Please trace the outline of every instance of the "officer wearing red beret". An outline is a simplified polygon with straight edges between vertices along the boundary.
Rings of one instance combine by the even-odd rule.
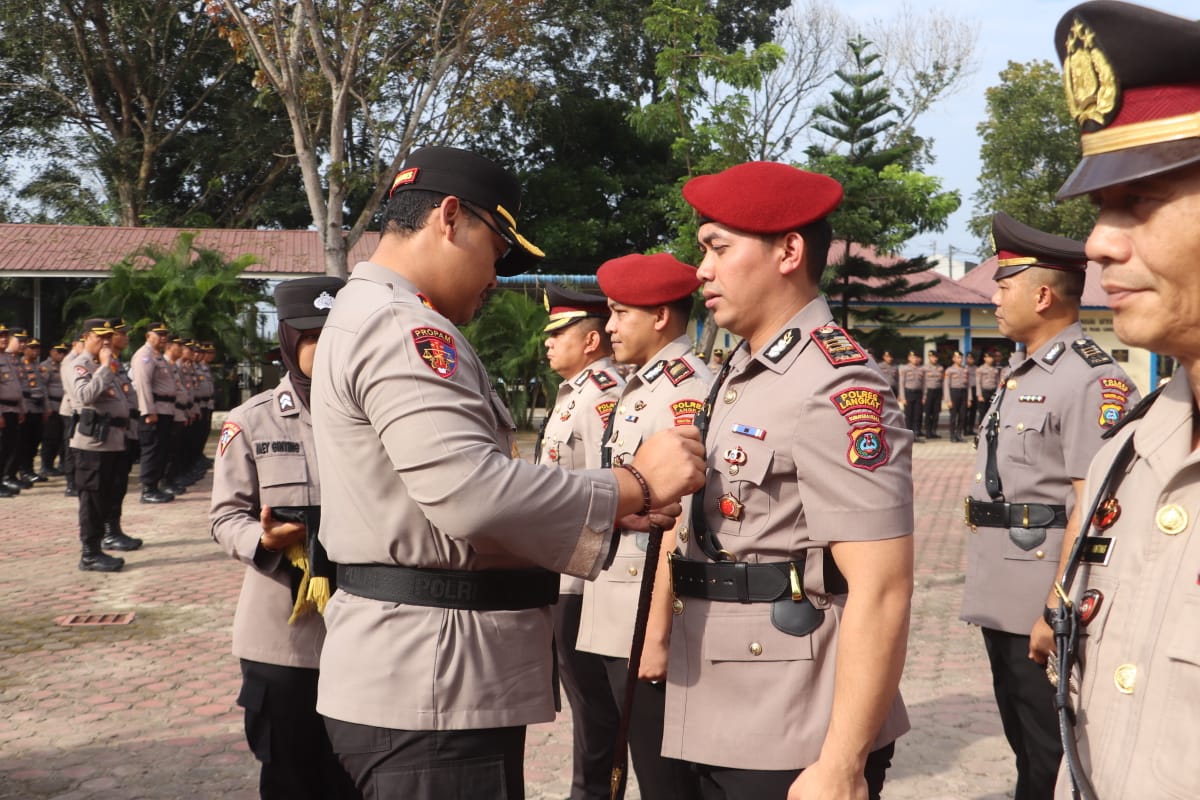
[[[1200,275],[1196,260],[1200,237],[1200,34],[1193,3],[1187,19],[1120,2],[1084,2],[1060,19],[1053,38],[1063,65],[1068,109],[1080,126],[1083,159],[1059,192],[1059,197],[1089,196],[1099,213],[1085,246],[1087,258],[1099,264],[1117,336],[1128,345],[1171,357],[1179,363],[1174,379],[1129,412],[1094,458],[1087,473],[1077,569],[1065,582],[1079,647],[1058,650],[1077,655],[1079,669],[1056,698],[1066,706],[1064,763],[1058,777],[1055,798],[1085,797],[1112,800],[1196,798],[1200,789],[1200,764],[1194,745],[1200,730],[1200,632],[1200,535],[1195,528],[1200,502],[1196,455],[1200,432]]]
[[[699,282],[696,269],[665,253],[650,255],[632,254],[605,262],[597,271],[597,279],[608,300],[611,313],[606,328],[612,337],[615,359],[636,367],[619,399],[603,443],[604,456],[614,465],[631,462],[641,443],[660,430],[692,425],[714,375],[694,353],[686,331]],[[674,531],[664,534],[661,567],[656,575],[655,606],[640,667],[641,682],[636,687],[629,732],[631,759],[645,800],[697,798],[695,775],[682,761],[661,756],[666,652],[671,620],[666,554],[674,548]],[[623,702],[640,585],[646,559],[647,535],[624,529],[614,563],[585,588],[577,648],[604,656],[616,702]]]
[[[843,190],[835,180],[779,163],[749,163],[687,182],[682,193],[700,216],[702,295],[717,324],[743,338],[712,388],[697,424],[705,431],[708,462],[707,486],[690,499],[690,525],[679,524],[683,556],[672,559],[672,582],[679,604],[671,635],[663,753],[695,764],[706,798],[778,798],[878,797],[897,739],[909,726],[898,687],[905,657],[912,586],[912,432],[905,429],[895,397],[871,358],[838,326],[818,287],[832,236],[826,217],[839,205]]]

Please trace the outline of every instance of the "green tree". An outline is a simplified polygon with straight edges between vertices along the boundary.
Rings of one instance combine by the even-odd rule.
[[[886,267],[851,252],[854,243],[884,254],[892,254],[916,234],[945,228],[947,218],[959,207],[958,193],[941,191],[941,181],[912,168],[924,145],[915,135],[895,135],[901,110],[892,101],[870,42],[858,36],[848,42],[853,65],[837,72],[845,88],[831,93],[831,103],[818,107],[815,127],[833,140],[830,148],[809,147],[809,169],[835,177],[845,189],[844,201],[830,218],[835,238],[843,243],[841,258],[833,257],[822,280],[822,289],[839,307],[840,324],[850,328],[852,304],[871,298],[896,299],[936,284],[935,279],[912,283],[909,276],[929,270],[930,264],[922,257],[901,260]],[[897,327],[927,319],[928,315],[902,315],[884,307],[855,312],[856,321],[874,323],[879,329],[863,336],[869,346],[875,338],[892,337]]]
[[[64,319],[95,314],[123,317],[131,326],[133,342],[150,321],[163,318],[175,331],[216,343],[222,352],[238,359],[263,352],[263,343],[257,332],[258,304],[268,300],[265,281],[242,279],[241,274],[259,259],[245,254],[228,261],[220,251],[195,246],[193,231],[180,234],[170,248],[147,244],[112,266],[108,278],[71,296],[64,306]]]
[[[521,291],[504,290],[491,297],[478,317],[463,328],[463,332],[487,367],[496,389],[510,410],[518,426],[523,429],[531,428],[533,413],[539,403],[544,405],[557,387],[558,376],[549,369],[544,347],[545,335],[543,331],[547,318],[543,304]]]
[[[985,242],[984,249],[990,251],[991,246],[987,239],[993,214],[1001,210],[1025,223],[1041,230],[1078,239],[1088,236],[1095,220],[1095,210],[1086,197],[1057,202],[1054,195],[1072,172],[1078,161],[1079,145],[1078,128],[1068,112],[1059,67],[1043,60],[1024,63],[1010,62],[1000,74],[1000,84],[986,90],[987,119],[976,127],[982,141],[980,152],[982,167],[970,229]]]

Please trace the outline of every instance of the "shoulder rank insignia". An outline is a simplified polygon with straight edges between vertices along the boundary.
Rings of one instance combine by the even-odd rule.
[[[1049,365],[1053,365],[1061,356],[1064,351],[1065,353],[1065,345],[1060,341],[1055,343],[1047,353],[1043,356],[1042,361]]]
[[[704,404],[703,401],[695,399],[682,399],[671,404],[671,408],[674,419],[674,426],[683,426],[692,425],[697,414],[701,412]]]
[[[617,385],[617,380],[605,371],[595,371],[591,373],[591,381],[601,390],[607,390]]]
[[[666,366],[666,375],[673,385],[677,386],[686,379],[694,374],[694,369],[684,359],[680,358],[672,361]]]
[[[849,336],[842,328],[834,325],[826,325],[813,330],[810,335],[812,339],[824,353],[830,364],[836,367],[867,362],[868,357]]]
[[[279,394],[278,399],[278,405],[280,412],[287,412],[295,409],[295,402],[291,393],[286,391]]]
[[[616,401],[612,400],[606,400],[599,403],[594,407],[603,425],[607,425],[610,416],[613,410],[616,405]]]
[[[1125,410],[1132,387],[1127,382],[1117,377],[1101,378],[1100,383],[1102,392],[1099,419],[1099,426],[1103,429],[1110,429],[1116,425],[1124,415]]]
[[[231,441],[242,432],[239,425],[234,422],[226,421],[222,427],[217,447],[219,457],[223,455]]]
[[[653,382],[662,375],[667,363],[665,360],[660,360],[642,374],[642,379],[649,384]]]
[[[1104,351],[1090,339],[1084,338],[1076,340],[1071,347],[1093,368],[1107,364],[1112,363],[1112,359],[1110,355]]]
[[[852,467],[872,471],[889,462],[890,452],[881,418],[883,407],[883,400],[880,393],[867,387],[849,387],[830,396],[831,401],[850,426],[848,433],[850,443],[847,453],[847,461]]]
[[[772,342],[763,353],[764,357],[774,363],[778,363],[795,345],[800,339],[801,331],[795,328],[790,328],[785,331]]]
[[[575,386],[579,387],[583,386],[591,375],[592,371],[589,369],[581,373],[573,382]]]
[[[419,355],[434,373],[443,378],[450,378],[456,371],[458,359],[457,352],[453,337],[448,333],[432,327],[418,327],[411,332]]]

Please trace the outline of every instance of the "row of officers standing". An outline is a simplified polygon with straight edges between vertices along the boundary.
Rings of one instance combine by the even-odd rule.
[[[91,318],[83,323],[81,336],[71,345],[55,345],[46,361],[37,362],[37,341],[0,325],[0,342],[5,342],[7,355],[0,355],[0,406],[4,410],[0,457],[5,469],[0,496],[11,497],[53,477],[66,476],[65,494],[80,498],[81,569],[108,572],[119,570],[124,562],[102,550],[138,550],[143,540],[127,535],[121,527],[121,511],[133,464],[140,462],[143,503],[168,502],[201,477],[210,466],[203,454],[213,408],[214,383],[209,365],[216,354],[212,344],[173,339],[163,322],[150,322],[144,345],[127,365],[119,356],[129,345],[128,327],[122,319]],[[16,364],[11,357],[18,347],[24,350],[24,359]],[[41,449],[41,470],[34,472],[34,460]]]
[[[891,384],[833,317],[818,288],[841,187],[832,179],[781,164],[753,162],[687,181],[682,196],[697,213],[701,264],[695,270],[666,256],[623,256],[600,267],[601,298],[556,291],[549,296],[548,357],[563,381],[539,442],[536,466],[515,457],[512,420],[462,331],[501,276],[528,271],[543,254],[518,231],[519,183],[498,165],[469,152],[437,146],[414,151],[393,181],[377,250],[341,285],[294,297],[285,314],[294,362],[284,383],[233,412],[219,439],[212,535],[248,567],[233,638],[243,666],[247,737],[263,765],[263,796],[521,799],[526,725],[552,720],[560,676],[577,724],[573,799],[621,795],[621,752],[592,752],[612,741],[625,657],[640,661],[629,742],[644,798],[878,798],[908,717],[898,689],[906,654],[913,576],[912,442]],[[964,519],[969,553],[961,617],[981,629],[1005,734],[1015,753],[1018,798],[1196,798],[1200,779],[1191,747],[1200,726],[1196,618],[1200,603],[1200,545],[1195,535],[1200,286],[1194,265],[1200,204],[1200,24],[1117,2],[1087,2],[1064,15],[1055,34],[1086,155],[1061,194],[1091,194],[1101,213],[1086,246],[995,215],[996,317],[1002,334],[1026,346],[988,400]],[[1185,370],[1157,396],[1142,401],[1126,373],[1080,329],[1079,306],[1088,260],[1100,262],[1119,337],[1177,358]],[[682,326],[697,286],[716,323],[743,340],[715,377],[690,357]],[[631,652],[630,586],[648,577],[654,589],[641,652]],[[303,758],[285,744],[301,710],[307,735]],[[323,599],[309,591],[323,571],[337,588]],[[637,367],[623,382],[609,351]],[[285,615],[311,627],[292,637]],[[664,558],[646,562],[660,534]]]

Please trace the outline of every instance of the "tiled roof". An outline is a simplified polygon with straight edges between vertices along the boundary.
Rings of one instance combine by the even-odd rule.
[[[961,285],[991,297],[996,287],[993,277],[997,264],[997,258],[992,256],[967,273],[957,282]],[[1081,304],[1082,308],[1097,309],[1110,308],[1107,296],[1100,286],[1100,266],[1094,262],[1089,262]]]
[[[169,248],[181,232],[192,230],[198,233],[194,245],[223,252],[230,259],[246,254],[256,255],[262,262],[248,268],[247,273],[258,276],[295,276],[324,273],[323,251],[316,231],[110,227],[24,224],[0,224],[0,276],[83,277],[107,271],[110,266],[148,243]],[[349,264],[365,259],[373,250],[378,240],[378,233],[365,233],[351,250]]]

